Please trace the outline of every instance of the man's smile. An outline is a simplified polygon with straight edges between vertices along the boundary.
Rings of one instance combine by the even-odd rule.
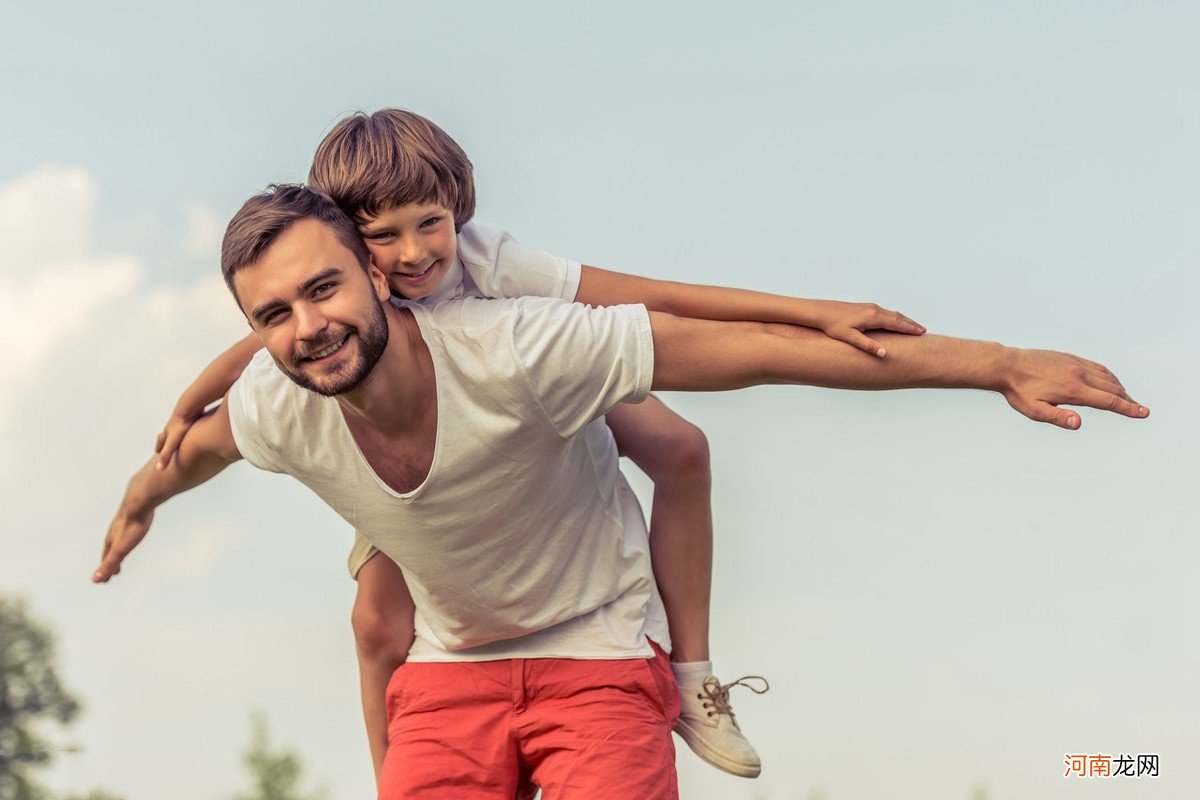
[[[339,339],[321,349],[306,355],[301,356],[298,360],[302,362],[315,362],[323,360],[333,355],[342,349],[348,340],[351,334],[347,333]]]

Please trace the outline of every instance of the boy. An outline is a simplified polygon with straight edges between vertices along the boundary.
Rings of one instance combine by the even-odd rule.
[[[882,358],[885,350],[862,332],[873,328],[920,335],[925,329],[906,317],[874,305],[811,301],[736,290],[664,282],[606,271],[521,247],[508,236],[471,223],[476,203],[471,164],[459,146],[434,123],[410,112],[387,109],[368,115],[359,113],[340,121],[319,145],[309,176],[310,184],[328,194],[357,225],[375,266],[385,274],[393,294],[428,305],[465,296],[501,298],[538,294],[599,307],[635,303],[683,317],[789,323],[814,328]],[[652,397],[638,405],[619,405],[605,417],[620,452],[640,467],[655,484],[649,541],[654,572],[667,613],[673,649],[671,655],[683,709],[675,730],[703,760],[732,774],[755,778],[762,769],[757,754],[740,732],[729,702],[729,688],[714,677],[707,647],[712,543],[708,450],[702,433]],[[377,776],[386,750],[385,687],[413,641],[413,605],[398,567],[358,537],[350,558],[350,569],[359,584],[352,620],[358,648],[364,712]],[[156,447],[165,466],[191,422],[227,391],[262,344],[253,334],[216,360],[183,395]]]

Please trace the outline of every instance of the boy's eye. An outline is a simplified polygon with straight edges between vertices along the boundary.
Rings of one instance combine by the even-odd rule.
[[[389,232],[378,232],[378,233],[365,234],[364,238],[369,241],[375,242],[388,240],[394,235]]]
[[[422,222],[420,226],[427,228],[431,227],[436,224],[441,220],[441,216],[435,216],[427,219]]]

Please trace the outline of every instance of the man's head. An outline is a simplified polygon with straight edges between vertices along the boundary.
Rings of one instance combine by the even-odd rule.
[[[299,385],[327,396],[350,392],[362,384],[384,352],[388,338],[387,318],[381,304],[389,296],[384,276],[369,263],[369,257],[354,225],[327,196],[301,186],[281,185],[248,200],[229,223],[222,246],[221,262],[223,277],[253,329],[259,335],[280,369]]]

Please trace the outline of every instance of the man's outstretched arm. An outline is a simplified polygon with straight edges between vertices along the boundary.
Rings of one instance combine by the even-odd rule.
[[[1077,413],[1056,407],[1061,404],[1093,407],[1140,419],[1150,413],[1131,399],[1117,378],[1103,365],[1065,353],[1011,348],[999,344],[928,335],[918,337],[872,332],[889,353],[888,359],[876,359],[843,343],[804,328],[774,324],[717,322],[682,318],[650,312],[655,351],[654,390],[720,391],[762,384],[801,384],[845,389],[972,388],[999,391],[1013,408],[1031,419],[1077,430],[1081,422]]]
[[[121,562],[145,536],[152,522],[155,509],[168,499],[208,480],[241,457],[232,436],[226,402],[196,422],[187,432],[175,457],[165,468],[157,468],[158,456],[153,458],[131,478],[120,506],[107,532],[100,565],[91,578],[96,583],[106,582],[120,571]]]

